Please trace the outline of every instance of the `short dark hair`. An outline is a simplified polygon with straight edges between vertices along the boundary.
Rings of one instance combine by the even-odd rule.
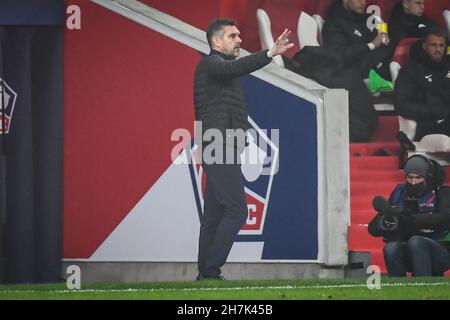
[[[444,38],[444,41],[447,41],[447,33],[446,31],[442,29],[437,27],[433,27],[428,29],[424,37],[424,42],[428,40],[429,37],[433,35],[439,37]]]
[[[212,38],[217,35],[217,33],[221,31],[224,26],[236,26],[236,24],[235,20],[224,18],[219,18],[214,20],[208,25],[207,34],[206,33],[208,43],[209,43],[210,48],[212,48]]]

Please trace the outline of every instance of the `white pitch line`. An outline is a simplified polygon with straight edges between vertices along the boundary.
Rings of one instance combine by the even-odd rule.
[[[169,288],[147,289],[135,289],[131,288],[125,289],[94,289],[52,290],[48,291],[38,290],[8,290],[0,291],[0,294],[23,293],[89,293],[128,292],[151,292],[174,291],[230,291],[253,290],[269,289],[270,290],[282,290],[305,289],[318,289],[347,288],[367,287],[367,284],[350,284],[346,285],[324,285],[302,286],[280,286],[258,287],[248,287],[210,288]],[[438,282],[434,283],[418,282],[414,282],[412,283],[389,283],[381,284],[381,287],[415,287],[438,286],[449,286],[450,282]]]

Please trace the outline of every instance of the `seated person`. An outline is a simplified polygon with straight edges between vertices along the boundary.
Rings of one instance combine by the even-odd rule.
[[[344,88],[348,90],[349,106],[349,136],[351,142],[366,142],[370,140],[378,125],[378,118],[373,103],[371,95],[368,88],[355,69],[345,67],[342,57],[335,52],[328,50],[323,47],[306,46],[294,56],[292,60],[285,60],[286,68],[303,76],[312,79],[329,88]]]
[[[396,82],[394,104],[395,109],[399,115],[417,121],[417,130],[414,140],[419,140],[424,136],[430,134],[445,134],[450,136],[450,62],[445,58],[446,46],[446,33],[438,29],[429,30],[425,38],[412,45],[410,52],[410,57],[409,62],[402,67]]]
[[[412,272],[412,276],[442,276],[450,267],[450,187],[442,187],[445,172],[439,164],[421,155],[414,155],[408,159],[404,167],[406,182],[396,186],[388,201],[382,198],[381,205],[379,199],[374,198],[373,204],[378,213],[370,223],[368,229],[370,234],[375,237],[383,237],[386,244],[383,251],[388,274],[392,277],[405,277],[407,272]]]
[[[396,4],[391,14],[389,26],[390,31],[389,32],[392,42],[396,45],[402,38],[423,38],[429,29],[437,28],[438,27],[437,23],[423,16],[424,10],[425,0],[403,0]]]
[[[346,68],[356,68],[362,79],[368,78],[369,72],[372,68],[386,80],[390,80],[389,63],[394,51],[395,47],[389,44],[389,39],[386,33],[379,33],[377,29],[369,30],[368,25],[369,15],[365,13],[366,0],[335,0],[329,8],[328,15],[324,25],[322,33],[324,46],[329,50],[337,53],[342,57]]]

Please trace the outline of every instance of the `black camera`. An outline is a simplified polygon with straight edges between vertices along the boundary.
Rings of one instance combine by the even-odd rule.
[[[415,214],[419,212],[419,207],[417,199],[404,199],[404,207],[396,207],[390,206],[388,200],[381,196],[375,196],[372,202],[373,207],[380,215],[378,223],[378,226],[382,231],[391,233],[392,234],[401,234],[401,223],[400,225],[401,216],[409,216]]]

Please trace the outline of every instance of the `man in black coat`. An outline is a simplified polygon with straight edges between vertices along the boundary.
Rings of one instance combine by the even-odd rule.
[[[429,30],[437,27],[437,23],[432,20],[425,17],[424,12],[425,0],[402,0],[394,6],[390,19],[389,29],[391,39],[395,46],[402,38],[423,38]]]
[[[385,79],[390,80],[389,64],[391,56],[393,55],[394,47],[389,44],[389,38],[387,34],[383,33],[379,33],[377,29],[370,30],[368,24],[370,16],[365,13],[366,0],[335,0],[329,9],[327,18],[324,25],[322,33],[324,45],[327,49],[338,53],[343,59],[345,68],[356,68],[362,79],[368,78],[369,72],[372,68]]]
[[[377,29],[369,30],[368,23],[370,15],[365,14],[366,0],[335,0],[329,8],[328,15],[324,25],[322,34],[324,44],[323,48],[314,50],[321,50],[321,54],[330,58],[322,59],[319,55],[317,59],[329,62],[331,58],[336,61],[328,64],[323,68],[315,68],[314,72],[305,72],[311,77],[328,87],[337,88],[346,88],[349,92],[349,116],[350,138],[351,142],[368,142],[378,126],[377,114],[369,91],[363,80],[369,77],[369,72],[372,68],[385,79],[390,79],[389,64],[389,58],[393,53],[393,49],[389,44],[389,37],[384,33],[378,33]],[[302,72],[307,71],[317,64],[303,63]]]
[[[239,77],[255,71],[269,64],[274,56],[284,53],[294,45],[287,42],[290,31],[286,29],[270,50],[266,50],[238,59],[241,44],[240,33],[236,26],[235,21],[226,19],[216,19],[208,26],[207,39],[212,52],[198,64],[195,74],[194,85],[194,100],[196,120],[201,123],[202,131],[197,133],[196,142],[202,149],[202,166],[207,175],[207,179],[204,197],[204,212],[201,222],[199,241],[198,266],[199,274],[196,280],[209,279],[221,279],[221,268],[225,263],[238,232],[245,222],[248,214],[243,178],[240,162],[240,156],[245,146],[245,132],[250,126],[248,122],[248,113],[239,81]],[[199,136],[204,139],[198,143]]]
[[[438,29],[429,30],[429,31],[424,39],[413,44],[410,50],[410,58],[408,63],[400,70],[395,89],[395,108],[399,115],[417,121],[417,130],[414,140],[419,140],[424,136],[430,134],[445,134],[450,136],[450,64],[448,60],[445,56],[446,48],[446,33]]]

